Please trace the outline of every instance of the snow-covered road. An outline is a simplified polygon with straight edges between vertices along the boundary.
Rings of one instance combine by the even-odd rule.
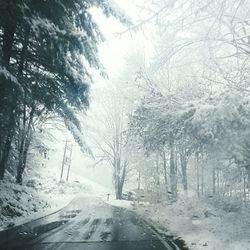
[[[167,250],[176,249],[171,247],[158,235],[134,213],[126,209],[112,206],[105,203],[100,199],[92,197],[77,197],[68,206],[54,214],[0,233],[0,249],[79,249],[92,250],[96,249],[101,250],[134,250],[151,250],[155,249],[160,250]]]

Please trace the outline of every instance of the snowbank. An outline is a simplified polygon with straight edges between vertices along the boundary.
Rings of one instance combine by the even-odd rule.
[[[23,185],[19,185],[10,180],[6,181],[0,182],[0,230],[30,221],[54,212],[64,207],[76,196],[87,196],[104,197],[107,192],[103,187],[89,180],[79,176],[72,176],[72,182],[59,182],[55,175],[42,175],[33,173],[33,178],[25,181]]]
[[[215,250],[219,249],[224,250],[250,250],[250,239],[249,235],[250,229],[250,222],[249,209],[244,209],[232,212],[227,212],[221,208],[217,208],[210,203],[193,198],[192,199],[182,198],[178,202],[171,204],[164,203],[160,204],[137,206],[137,212],[143,216],[150,219],[154,225],[155,223],[159,229],[165,231],[168,235],[172,234],[182,238],[187,244],[190,249],[197,250]]]
[[[128,209],[132,209],[134,207],[133,204],[135,204],[131,201],[125,200],[116,200],[114,196],[114,195],[110,197],[109,200],[106,198],[103,199],[104,202],[112,206],[114,206]]]
[[[7,227],[14,226],[17,221],[28,217],[32,214],[40,214],[40,212],[51,208],[50,204],[45,200],[40,198],[38,192],[34,188],[23,186],[7,181],[2,181],[0,184],[0,229]]]

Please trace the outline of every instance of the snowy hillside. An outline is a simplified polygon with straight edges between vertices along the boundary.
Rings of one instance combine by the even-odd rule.
[[[36,167],[32,166],[28,168],[24,176],[24,181],[23,185],[18,185],[11,177],[0,183],[0,229],[3,229],[7,227],[11,227],[50,213],[62,208],[68,204],[76,195],[85,196],[105,197],[106,193],[110,193],[111,191],[96,183],[73,172],[71,173],[69,182],[63,181],[60,182],[59,175],[61,167],[61,150],[55,150],[53,153],[53,157],[45,159],[42,155],[37,152],[35,157],[33,157],[32,163],[35,164],[37,163]]]
[[[215,199],[208,201],[204,200],[199,200],[194,197],[190,198],[180,197],[178,201],[172,204],[166,203],[147,205],[142,204],[137,206],[136,211],[141,215],[146,218],[161,231],[168,235],[173,235],[178,238],[181,237],[186,243],[191,250],[214,250],[218,249],[225,250],[246,250],[250,249],[250,238],[249,240],[250,225],[249,208],[240,208],[236,203],[231,205],[232,211],[228,211],[228,207],[227,204]]]

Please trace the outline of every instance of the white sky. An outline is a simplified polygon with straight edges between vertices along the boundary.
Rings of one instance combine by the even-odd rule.
[[[92,12],[100,29],[106,38],[105,42],[101,44],[99,51],[100,61],[104,66],[110,78],[111,79],[119,75],[122,71],[126,63],[124,59],[130,50],[134,50],[137,46],[145,46],[145,40],[142,33],[128,32],[120,36],[116,34],[122,32],[128,28],[119,22],[119,21],[112,17],[108,18],[102,15],[97,9],[91,11]],[[110,166],[101,165],[93,168],[94,161],[90,158],[82,154],[75,142],[73,150],[72,161],[72,166],[71,170],[76,173],[86,177],[109,188],[112,188],[112,170]],[[135,6],[140,4],[145,0],[116,0],[122,10],[123,8],[128,16],[133,17],[135,23],[139,17],[139,9]],[[60,139],[58,151],[58,171],[60,170],[63,153],[64,144],[67,137],[71,141],[73,141],[72,135],[66,132],[61,135],[56,136]],[[94,83],[91,87],[92,91],[97,90],[110,84],[109,81],[104,79],[98,75],[94,75]],[[96,103],[91,103],[92,108]],[[101,94],[99,90],[97,94]]]
[[[119,21],[112,17],[108,18],[102,15],[98,11],[94,11],[93,13],[98,24],[106,39],[106,40],[100,47],[100,59],[106,70],[110,78],[117,76],[122,71],[124,64],[124,57],[127,55],[128,51],[137,46],[145,46],[145,40],[141,32],[128,32],[118,35],[120,33],[126,30],[128,28],[119,22]],[[138,6],[145,0],[115,0],[119,5],[132,20],[136,23],[139,17],[139,11]]]
[[[92,12],[100,29],[106,38],[105,42],[101,44],[99,51],[100,61],[104,66],[109,77],[111,79],[119,75],[122,71],[126,63],[124,59],[129,51],[144,44],[144,38],[140,32],[127,32],[120,36],[117,34],[124,31],[128,28],[119,22],[119,21],[112,17],[108,18],[104,16],[97,10],[93,10]],[[109,188],[112,188],[112,168],[106,163],[101,164],[93,168],[94,161],[85,156],[81,155],[80,151],[76,150],[73,155],[76,160],[72,162],[73,165],[72,170],[88,178]],[[122,10],[123,8],[127,15],[137,19],[138,10],[134,0],[116,0]],[[110,84],[110,81],[104,79],[98,75],[94,75],[94,83],[91,87],[92,91],[96,93],[96,90],[100,96],[100,90]],[[90,108],[92,108],[97,104],[92,102]],[[138,4],[145,0],[137,0]],[[94,101],[103,99],[102,98],[94,99]],[[78,163],[82,161],[82,165]]]

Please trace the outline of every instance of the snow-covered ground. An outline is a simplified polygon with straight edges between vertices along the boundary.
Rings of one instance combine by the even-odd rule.
[[[64,207],[76,196],[84,196],[104,197],[105,195],[99,186],[99,185],[89,180],[78,177],[78,181],[70,182],[69,183],[65,182],[60,183],[57,181],[51,182],[49,187],[44,187],[39,181],[39,185],[32,181],[32,187],[25,185],[18,185],[14,183],[6,182],[1,182],[0,187],[0,210],[0,231],[8,227],[21,224],[46,215],[56,211]],[[30,181],[28,185],[31,185]]]
[[[177,202],[172,204],[167,203],[151,204],[147,203],[115,200],[112,190],[86,178],[81,173],[81,167],[84,166],[84,161],[79,157],[74,156],[74,165],[70,174],[69,182],[59,182],[62,158],[64,145],[61,143],[61,147],[56,149],[50,153],[49,157],[45,158],[38,154],[29,165],[30,166],[25,173],[24,178],[24,185],[18,185],[10,178],[0,183],[0,230],[10,226],[17,225],[47,215],[64,207],[75,197],[80,196],[91,197],[92,201],[102,200],[111,205],[135,210],[139,214],[159,228],[159,229],[182,238],[191,250],[250,250],[250,212],[249,208],[239,209],[235,202],[232,207],[225,203],[213,200],[207,201],[203,200],[199,200],[194,197],[186,198],[182,195]],[[108,201],[107,194],[110,194]]]
[[[42,169],[31,169],[26,173],[23,185],[18,185],[12,180],[8,178],[4,181],[0,183],[0,231],[8,227],[21,224],[46,215],[56,211],[64,207],[76,196],[91,196],[105,199],[107,193],[111,193],[110,190],[90,180],[72,172],[70,178],[69,182],[64,182],[66,181],[59,182],[58,173],[58,169],[51,167],[51,160],[48,165],[44,164]]]
[[[156,227],[158,230],[167,234],[182,238],[186,243],[189,249],[194,250],[250,250],[250,208],[237,209],[238,207],[235,203],[229,210],[227,203],[223,208],[223,202],[218,200],[212,200],[209,202],[192,197],[193,198],[180,197],[176,203],[171,204],[166,202],[155,204],[131,202],[132,201],[119,201],[112,199],[107,202],[111,205],[134,210],[145,219]]]
[[[161,230],[164,230],[168,235],[172,234],[182,238],[188,245],[189,249],[196,250],[250,250],[250,223],[249,208],[229,212],[217,207],[211,202],[209,203],[192,197],[191,199],[185,198],[180,198],[178,202],[171,204],[166,203],[150,205],[141,205],[137,206],[137,212],[149,220]]]
[[[111,197],[109,200],[105,199],[104,198],[104,202],[105,202],[110,205],[112,206],[123,207],[121,208],[132,209],[133,207],[133,202],[125,200],[116,200],[115,197]]]
[[[5,177],[5,181],[0,181],[0,230],[5,228],[24,223],[51,213],[56,211],[64,207],[76,196],[90,196],[105,199],[108,193],[112,194],[110,189],[87,178],[85,178],[92,169],[87,168],[88,159],[86,159],[79,149],[77,145],[73,143],[73,138],[66,130],[60,131],[52,127],[51,130],[52,137],[47,135],[38,134],[38,137],[49,149],[46,156],[36,148],[36,143],[32,148],[31,152],[29,153],[28,164],[23,177],[23,185],[17,185],[14,178],[9,173]],[[72,157],[71,168],[68,182],[66,182],[67,168],[66,165],[62,181],[60,181],[65,142],[67,140],[74,144]],[[100,170],[96,179],[99,180],[103,175]],[[104,179],[108,179],[109,175],[108,170]]]
[[[199,200],[194,197],[190,198],[180,197],[178,201],[172,204],[166,203],[151,204],[147,203],[127,201],[117,201],[113,194],[107,201],[107,194],[112,191],[96,183],[78,175],[72,174],[70,183],[63,182],[61,183],[52,175],[46,176],[46,185],[43,184],[44,179],[40,176],[22,186],[7,182],[2,182],[0,186],[1,190],[0,194],[1,206],[1,230],[10,224],[15,225],[20,224],[53,212],[67,205],[76,196],[81,196],[90,197],[89,201],[96,202],[101,202],[101,199],[110,205],[131,209],[135,211],[149,221],[160,230],[164,231],[169,235],[174,235],[183,239],[191,250],[250,250],[250,239],[249,235],[250,229],[250,223],[249,208],[240,209],[235,205],[227,211],[228,206],[223,207],[223,203],[213,200],[207,201],[203,200]],[[8,216],[7,212],[11,213],[15,212],[17,216]],[[2,210],[6,205],[9,209]]]

